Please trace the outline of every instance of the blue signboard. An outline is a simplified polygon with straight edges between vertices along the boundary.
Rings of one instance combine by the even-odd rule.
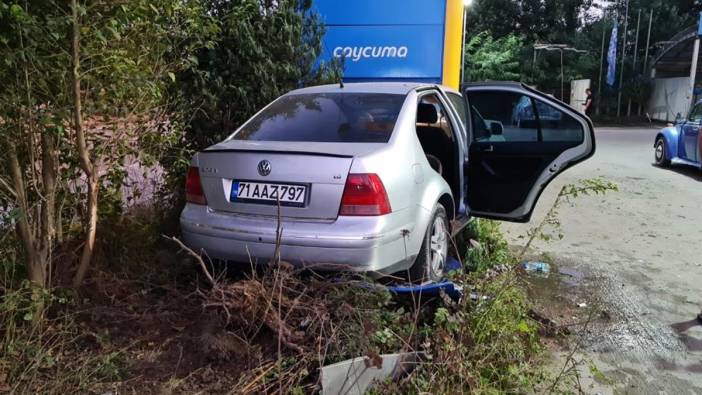
[[[334,58],[343,59],[345,81],[398,80],[410,80],[440,83],[442,81],[446,6],[445,0],[317,0],[313,3],[327,29],[323,44],[321,60],[328,61]]]
[[[332,25],[422,25],[426,24],[443,25],[445,16],[445,0],[315,0],[313,5],[325,24]]]

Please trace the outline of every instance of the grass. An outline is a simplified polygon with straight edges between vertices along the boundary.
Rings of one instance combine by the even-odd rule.
[[[453,273],[453,281],[472,291],[476,298],[463,298],[460,302],[441,305],[434,310],[433,320],[423,323],[425,329],[421,343],[427,346],[422,350],[431,357],[419,366],[409,377],[398,383],[386,383],[379,393],[406,393],[410,394],[429,393],[513,393],[532,392],[549,377],[542,367],[542,349],[538,332],[538,324],[529,317],[530,306],[517,272],[511,269],[514,260],[500,231],[498,222],[486,220],[474,220],[463,235],[470,240],[465,262],[468,272]]]
[[[11,291],[3,289],[0,310],[2,345],[0,352],[0,390],[21,393],[62,393],[68,390],[75,392],[86,392],[95,388],[100,383],[110,382],[120,379],[124,373],[120,366],[120,353],[116,351],[104,352],[94,352],[97,346],[92,334],[84,330],[79,323],[75,313],[63,309],[72,303],[58,291],[40,290],[24,281],[19,288]],[[44,306],[53,306],[50,314],[38,324],[32,320],[37,310]]]
[[[365,278],[347,275],[330,278],[294,269],[284,263],[234,278],[223,278],[210,284],[189,257],[177,253],[177,246],[153,235],[158,232],[145,218],[124,218],[103,231],[110,243],[100,245],[96,268],[80,294],[60,288],[40,292],[25,283],[1,288],[0,318],[3,343],[0,358],[0,389],[32,393],[151,392],[184,393],[225,393],[233,389],[243,393],[310,393],[319,390],[319,367],[350,358],[367,355],[371,360],[384,353],[419,351],[426,356],[412,374],[397,382],[383,384],[373,390],[377,393],[484,393],[529,392],[546,378],[540,366],[541,348],[536,324],[528,316],[529,304],[515,272],[506,268],[511,258],[496,222],[476,220],[465,236],[474,241],[465,258],[470,271],[454,274],[453,280],[468,290],[486,297],[476,301],[466,297],[457,303],[447,298],[396,298],[384,289],[369,287]],[[39,303],[46,307],[46,320],[36,328],[29,319]]]
[[[466,302],[450,307],[442,307],[436,310],[434,323],[425,340],[429,347],[425,350],[432,358],[418,366],[417,370],[405,380],[398,383],[388,383],[383,393],[512,393],[529,392],[546,377],[538,359],[541,350],[536,325],[527,315],[528,305],[521,290],[510,284],[507,277],[479,285],[476,289],[497,296],[477,303]]]

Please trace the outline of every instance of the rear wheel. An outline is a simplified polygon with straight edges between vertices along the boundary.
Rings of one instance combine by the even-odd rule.
[[[418,255],[414,263],[409,272],[410,281],[417,282],[435,281],[441,279],[444,273],[447,259],[450,240],[448,222],[446,212],[444,208],[441,204],[437,204],[434,209],[433,216],[425,233],[423,242]]]
[[[656,165],[661,166],[668,166],[670,163],[670,159],[668,158],[666,153],[667,149],[665,141],[661,136],[656,141],[654,148],[654,156]]]

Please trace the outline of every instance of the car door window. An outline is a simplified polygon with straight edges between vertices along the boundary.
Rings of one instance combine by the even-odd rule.
[[[451,140],[454,140],[453,128],[446,110],[437,95],[433,94],[421,97],[418,108],[419,112],[417,123],[418,128],[425,128],[421,130],[429,131],[433,134],[440,134],[444,138]],[[423,109],[433,107],[433,111],[422,111]]]
[[[513,92],[489,91],[478,91],[469,93],[467,97],[471,107],[473,134],[473,141],[488,141],[498,143],[521,142],[569,142],[578,143],[583,140],[583,132],[581,124],[574,118],[549,104],[529,96]]]
[[[467,197],[466,202],[472,216],[514,221],[525,221],[529,219],[542,190],[561,171],[591,156],[595,147],[594,131],[588,118],[564,104],[521,84],[485,84],[466,85],[463,92],[468,104],[473,139],[470,144],[467,168]]]
[[[688,119],[688,121],[696,123],[698,123],[702,122],[702,103],[695,105],[691,112],[690,113]]]
[[[437,94],[432,93],[422,96],[419,100],[417,110],[416,129],[417,137],[430,164],[447,181],[456,197],[460,191],[461,182],[457,165],[457,150],[455,130],[445,106]],[[437,162],[441,166],[436,166]]]
[[[680,151],[680,156],[684,159],[694,161],[698,161],[698,144],[699,124],[702,123],[702,103],[698,103],[692,109],[688,117],[688,122],[682,125],[683,148]]]
[[[468,116],[467,111],[463,97],[458,94],[451,92],[447,92],[447,96],[451,102],[458,115],[460,120],[465,128],[467,128],[468,122]]]
[[[497,143],[512,141],[519,141],[523,142],[536,141],[540,139],[536,115],[532,101],[529,97],[515,93],[504,93],[491,91],[469,93],[468,98],[471,108],[473,135],[473,141],[489,141]]]

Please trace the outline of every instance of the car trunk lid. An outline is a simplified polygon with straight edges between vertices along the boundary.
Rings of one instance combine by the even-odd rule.
[[[298,145],[289,143],[279,144],[270,142],[254,144],[254,142],[232,141],[220,144],[200,153],[198,159],[203,187],[208,205],[212,210],[248,215],[270,216],[274,217],[278,215],[277,200],[241,199],[232,195],[232,186],[250,182],[252,188],[258,184],[305,186],[305,196],[302,204],[290,202],[281,204],[280,211],[281,217],[302,219],[331,220],[337,218],[346,180],[355,154],[374,150],[366,144],[348,144],[356,146],[337,147],[345,144],[307,143]],[[259,171],[259,165],[266,160],[270,166],[269,173]]]

